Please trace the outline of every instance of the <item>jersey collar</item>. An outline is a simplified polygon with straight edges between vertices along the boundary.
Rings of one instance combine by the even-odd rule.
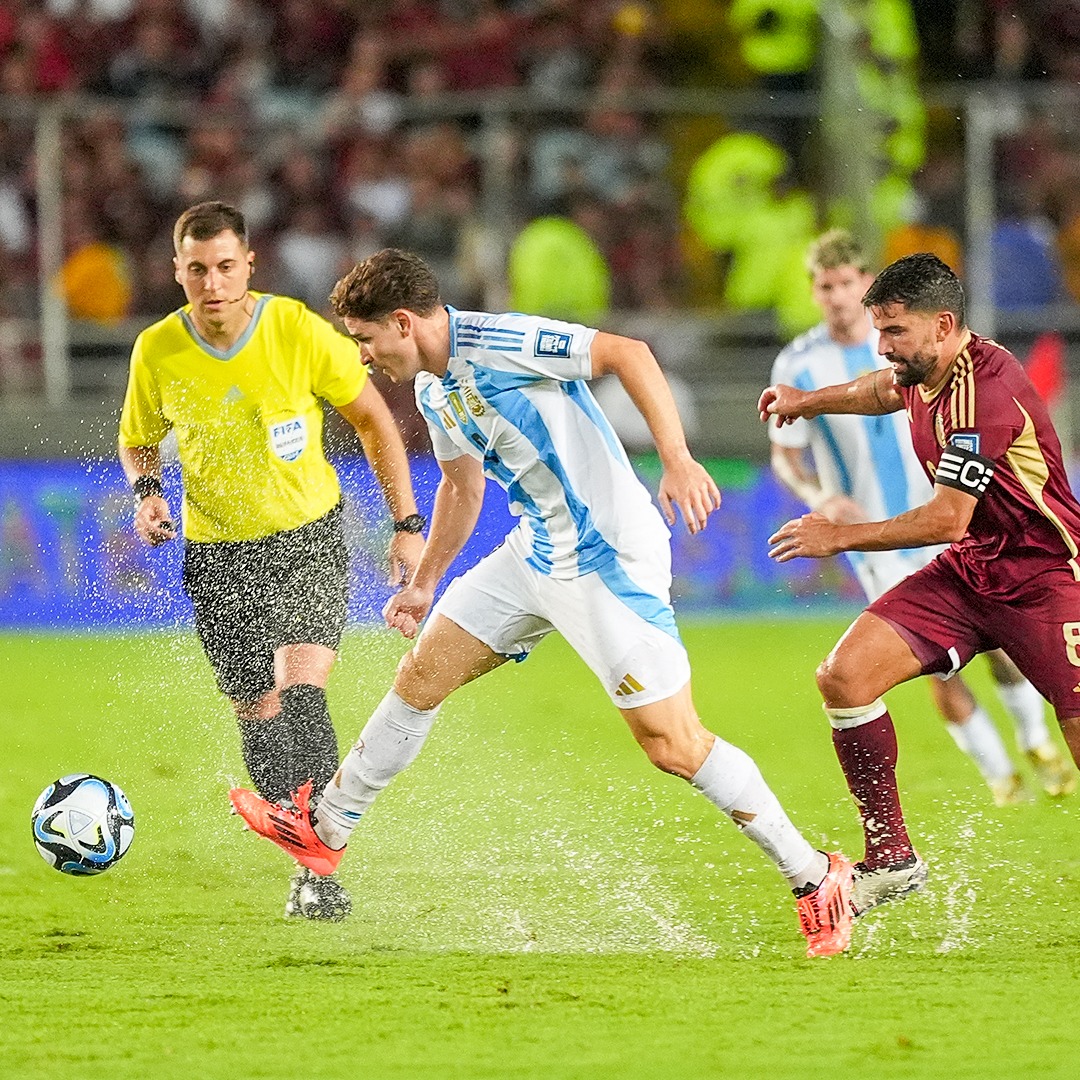
[[[271,298],[269,293],[258,296],[249,324],[233,346],[226,350],[221,350],[209,344],[199,333],[187,310],[181,308],[178,313],[182,322],[193,340],[199,348],[213,358],[224,361],[232,360],[250,340],[254,333],[263,310],[267,302]]]
[[[457,357],[457,331],[456,317],[459,311],[453,306],[446,303],[445,308],[449,317],[450,356]]]

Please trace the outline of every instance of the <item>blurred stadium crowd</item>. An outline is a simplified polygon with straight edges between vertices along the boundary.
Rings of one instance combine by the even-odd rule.
[[[33,111],[45,101],[78,95],[88,104],[63,128],[63,286],[72,315],[104,322],[171,311],[182,298],[171,276],[169,227],[182,207],[208,197],[230,200],[246,212],[258,257],[256,287],[296,295],[321,311],[332,283],[350,263],[387,244],[413,249],[429,260],[458,304],[483,304],[491,279],[503,277],[508,252],[492,229],[492,161],[510,187],[510,234],[538,245],[559,237],[596,264],[588,318],[610,309],[657,311],[737,302],[723,287],[728,264],[686,224],[685,187],[694,159],[716,138],[741,126],[722,117],[678,116],[632,107],[639,96],[664,90],[747,89],[773,93],[816,89],[822,73],[806,43],[821,0],[281,0],[4,0],[0,19],[0,316],[35,316],[38,305]],[[1000,88],[1031,83],[1073,88],[1080,86],[1080,0],[874,0],[883,26],[909,27],[914,40],[893,42],[889,56],[915,58],[918,84],[930,100],[901,213],[885,232],[883,257],[929,247],[962,269],[964,249],[963,150],[955,109],[932,107],[932,89],[992,78]],[[1001,307],[1080,301],[1080,132],[1073,108],[1019,110],[998,146],[995,240],[995,299]],[[815,187],[816,155],[798,121],[757,130],[782,150],[785,166],[770,178],[777,191]],[[466,103],[507,91],[530,92],[533,105],[498,130],[499,146]],[[788,54],[754,52],[752,34],[778,23],[791,29]],[[539,220],[549,229],[540,240],[525,231]]]

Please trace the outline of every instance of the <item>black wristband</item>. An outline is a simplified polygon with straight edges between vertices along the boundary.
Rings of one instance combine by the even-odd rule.
[[[411,514],[400,520],[394,521],[393,526],[393,531],[415,534],[421,533],[427,524],[426,518],[419,514]]]
[[[133,485],[133,492],[138,503],[148,496],[163,497],[164,493],[162,483],[158,477],[150,474],[145,474],[137,477]]]

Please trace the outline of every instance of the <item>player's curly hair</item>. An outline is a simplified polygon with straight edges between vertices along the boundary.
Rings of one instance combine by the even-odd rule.
[[[244,246],[248,245],[247,228],[243,214],[236,208],[226,203],[217,201],[208,201],[191,206],[181,214],[174,225],[173,236],[174,249],[178,251],[183,240],[188,236],[197,241],[210,240],[225,231],[233,231]]]
[[[367,322],[381,322],[397,309],[403,308],[422,316],[431,315],[441,304],[438,281],[429,266],[415,254],[398,249],[383,249],[358,264],[338,281],[330,295],[331,309],[340,317],[351,317]]]
[[[965,326],[965,299],[963,287],[953,270],[934,254],[924,252],[906,256],[894,262],[881,271],[863,297],[862,305],[879,307],[899,303],[909,310],[923,313],[952,312],[959,327]]]

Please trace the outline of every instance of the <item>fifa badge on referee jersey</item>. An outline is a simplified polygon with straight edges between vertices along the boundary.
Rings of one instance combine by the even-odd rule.
[[[295,461],[305,450],[308,438],[306,421],[303,417],[299,416],[270,424],[269,435],[273,451],[282,460],[288,462]]]

